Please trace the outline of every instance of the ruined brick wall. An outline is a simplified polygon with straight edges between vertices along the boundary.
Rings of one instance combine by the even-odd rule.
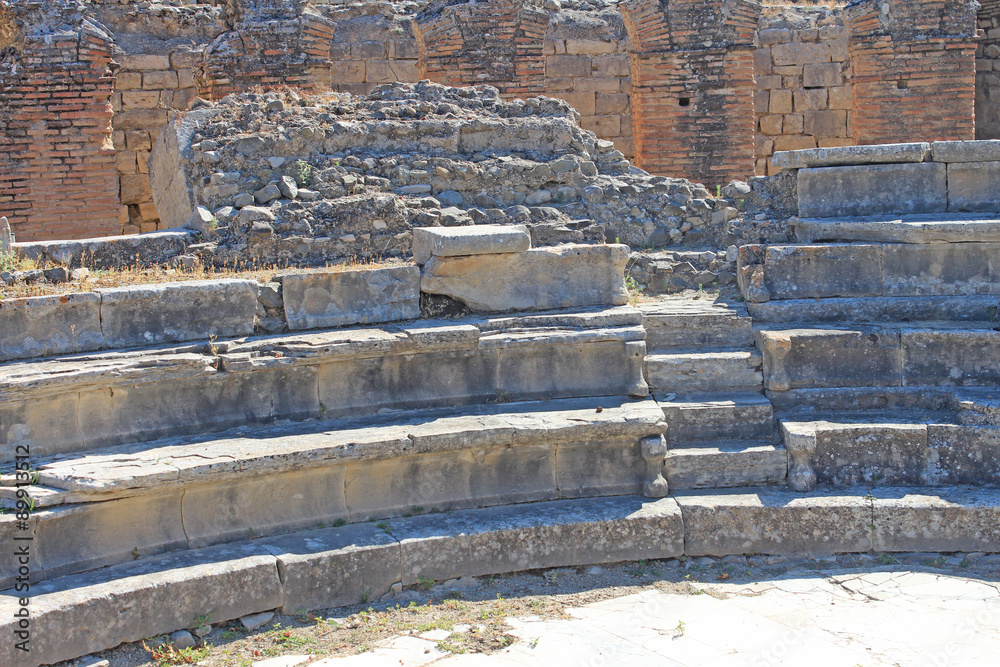
[[[24,241],[63,238],[80,238],[117,233],[119,209],[115,153],[111,145],[111,104],[113,80],[109,70],[112,54],[111,36],[87,20],[55,30],[26,31],[23,40],[6,49],[0,65],[0,216],[7,216],[18,239]]]
[[[544,66],[542,43],[549,21],[549,13],[543,9],[539,0],[495,0],[487,3],[456,0],[436,0],[423,9],[414,19],[414,32],[417,39],[420,67],[423,78],[451,86],[466,86],[484,84],[495,86],[506,97],[525,97],[540,94],[544,89]]]
[[[853,133],[858,144],[886,143],[915,138],[923,140],[969,140],[974,138],[975,98],[976,1],[972,0],[860,0],[845,8],[845,23],[849,31],[852,69]]]
[[[711,185],[723,184],[734,178],[745,178],[754,173],[754,42],[761,6],[750,0],[630,0],[620,5],[631,43],[633,121],[637,163],[643,168],[657,174],[684,177]]]
[[[976,96],[975,103],[976,125],[976,139],[1000,139],[1000,0],[980,0],[981,7],[977,17],[980,36],[976,57]]]
[[[760,47],[755,53],[756,86],[755,105],[757,118],[756,175],[774,174],[770,159],[775,151],[852,145],[850,112],[852,104],[847,32],[840,19],[839,12],[823,12],[815,16],[820,20],[806,28],[764,28],[758,34]]]

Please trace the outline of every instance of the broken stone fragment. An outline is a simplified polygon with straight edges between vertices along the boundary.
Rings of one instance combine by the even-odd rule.
[[[0,252],[5,253],[10,253],[14,242],[13,234],[8,219],[5,217],[0,217]]]

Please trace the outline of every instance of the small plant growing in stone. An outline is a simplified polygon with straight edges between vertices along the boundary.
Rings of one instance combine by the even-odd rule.
[[[312,182],[312,176],[313,168],[311,164],[303,160],[298,160],[293,167],[293,176],[299,186],[304,187],[309,186]]]
[[[435,585],[435,579],[431,578],[422,575],[418,577],[418,585],[425,590],[429,590]]]

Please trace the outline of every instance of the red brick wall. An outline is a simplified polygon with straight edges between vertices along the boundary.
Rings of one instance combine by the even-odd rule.
[[[543,56],[543,41],[549,21],[549,14],[541,8],[537,0],[499,0],[448,5],[446,1],[433,3],[417,15],[414,24],[422,76],[439,83],[455,86],[487,84],[497,87],[506,97],[526,97],[544,92],[545,63]]]
[[[672,0],[668,4],[655,0],[631,0],[620,5],[631,42],[633,125],[637,165],[653,173],[688,178],[710,185],[724,184],[732,179],[753,176],[755,165],[754,58],[753,54],[754,36],[762,7],[752,0]]]
[[[863,0],[845,9],[845,22],[850,34],[850,51],[852,71],[852,111],[853,135],[858,144],[874,144],[919,139],[923,141],[944,140],[972,140],[975,133],[975,82],[976,22],[975,3],[965,0]],[[883,12],[882,5],[888,5],[888,13]]]
[[[331,22],[316,14],[304,13],[299,18],[283,20],[258,20],[248,17],[232,31],[219,36],[206,50],[204,70],[198,82],[200,96],[216,101],[231,93],[245,91],[255,87],[266,89],[290,87],[309,92],[327,90],[331,87],[330,46],[335,28]]]
[[[111,130],[113,79],[108,70],[112,53],[111,38],[87,21],[78,30],[53,37],[28,36],[13,64],[8,61],[0,71],[0,216],[7,216],[19,241],[64,238],[83,238],[117,233],[119,212],[118,187],[115,152],[111,144]]]

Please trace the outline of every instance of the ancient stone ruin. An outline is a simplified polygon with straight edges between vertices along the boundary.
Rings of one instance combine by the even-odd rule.
[[[427,582],[634,560],[791,555],[1000,552],[1000,346],[1000,146],[992,64],[999,57],[1000,3],[957,0],[860,0],[850,3],[758,3],[751,0],[416,2],[149,2],[0,0],[0,368],[0,537],[22,550],[0,557],[0,631],[0,665],[34,667],[273,610],[291,614],[385,599]]]

